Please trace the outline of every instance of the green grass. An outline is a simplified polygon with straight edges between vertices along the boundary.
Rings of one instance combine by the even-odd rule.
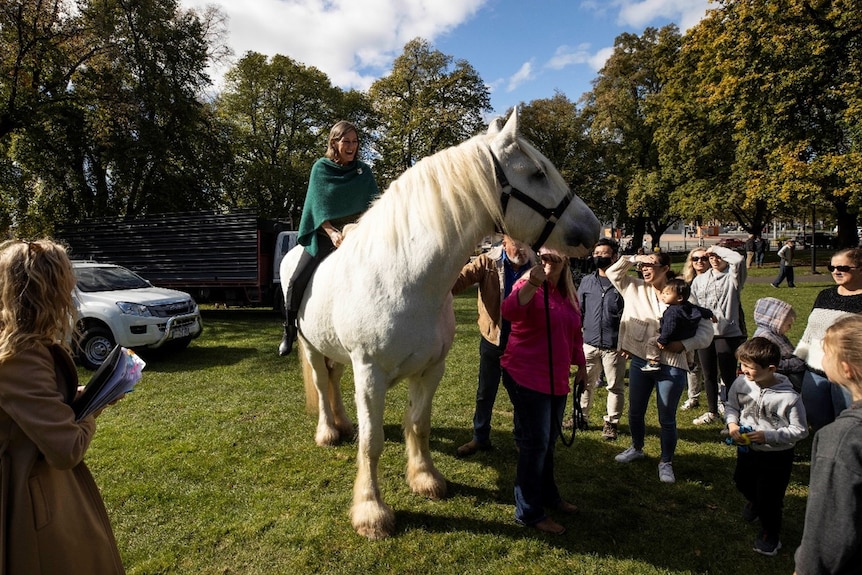
[[[808,473],[807,456],[810,440],[802,446],[786,501],[784,547],[777,558],[760,557],[750,549],[757,529],[740,521],[743,500],[732,485],[734,450],[720,442],[717,425],[706,429],[692,426],[690,412],[680,412],[680,439],[675,464],[678,483],[666,486],[657,480],[658,428],[653,405],[648,413],[647,460],[628,465],[615,464],[612,457],[627,445],[627,425],[617,443],[603,442],[597,430],[579,434],[572,448],[557,447],[557,478],[563,494],[582,508],[575,518],[560,518],[570,529],[564,537],[545,536],[513,524],[514,445],[511,436],[511,406],[504,393],[498,398],[491,437],[496,449],[464,461],[454,457],[455,448],[470,437],[478,350],[474,294],[455,298],[458,330],[446,373],[435,398],[431,444],[435,462],[449,482],[449,498],[434,503],[412,494],[404,481],[405,460],[400,426],[406,400],[405,385],[398,386],[389,393],[385,422],[386,448],[379,467],[383,495],[396,512],[397,533],[386,541],[370,542],[352,532],[348,516],[355,465],[355,443],[327,449],[314,446],[315,417],[305,412],[302,382],[295,356],[285,360],[274,353],[280,337],[280,318],[266,310],[204,310],[205,333],[182,353],[144,356],[149,362],[138,390],[100,416],[98,431],[87,458],[106,502],[127,570],[131,574],[459,574],[568,573],[583,574],[792,573],[792,554],[801,536]],[[801,283],[797,290],[771,288],[767,283],[747,285],[743,293],[748,318],[756,298],[771,294],[791,301],[801,316],[790,337],[798,339],[816,293],[830,283],[828,275],[817,285]],[[354,413],[350,371],[344,384],[349,413]],[[604,404],[604,390],[599,390],[598,405]]]

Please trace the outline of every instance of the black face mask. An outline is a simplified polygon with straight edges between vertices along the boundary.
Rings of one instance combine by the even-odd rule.
[[[608,257],[600,256],[593,256],[593,260],[598,269],[607,269],[612,263],[612,258]]]

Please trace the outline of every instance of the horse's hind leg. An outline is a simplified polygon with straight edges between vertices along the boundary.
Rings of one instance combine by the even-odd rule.
[[[408,460],[406,475],[407,481],[413,492],[434,499],[445,497],[447,488],[445,479],[435,467],[432,461],[429,447],[432,399],[443,373],[444,363],[440,363],[432,367],[421,376],[409,379],[409,403],[404,419],[405,445]]]
[[[315,437],[316,444],[320,446],[330,446],[338,444],[341,437],[335,415],[331,407],[332,402],[330,396],[332,387],[330,366],[327,358],[307,345],[302,345],[300,349],[304,359],[311,368],[303,370],[305,378],[310,377],[317,395],[316,399],[318,415],[318,422]],[[306,381],[307,394],[309,393],[308,386]],[[338,381],[334,385],[341,385]],[[343,418],[347,416],[342,413]],[[343,404],[341,408],[343,413]]]
[[[350,514],[353,527],[359,534],[371,539],[381,539],[394,534],[395,524],[394,511],[383,502],[379,489],[377,470],[384,443],[383,423],[385,394],[387,387],[386,382],[381,374],[370,365],[359,365],[354,361],[355,394],[359,427],[358,431],[357,474],[354,485],[352,506]]]
[[[345,365],[331,360],[327,359],[328,377],[329,384],[328,389],[328,402],[332,413],[334,424],[342,440],[352,438],[355,433],[354,424],[346,412],[343,402],[341,386],[341,379],[345,370]]]

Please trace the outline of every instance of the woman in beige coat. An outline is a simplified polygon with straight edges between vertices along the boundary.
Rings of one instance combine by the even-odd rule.
[[[95,431],[95,415],[76,421],[70,404],[78,392],[77,372],[67,347],[73,311],[71,293],[76,280],[64,248],[48,240],[29,242],[11,240],[0,245],[0,455],[0,514],[0,574],[114,575],[124,571],[103,501],[83,458]]]

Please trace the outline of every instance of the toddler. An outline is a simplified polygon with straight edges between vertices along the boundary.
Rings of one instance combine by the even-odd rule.
[[[794,354],[794,348],[786,334],[791,328],[796,318],[796,313],[791,305],[779,299],[771,297],[767,297],[756,300],[754,311],[754,320],[757,327],[752,337],[763,337],[770,340],[778,346],[781,352],[781,359],[777,367],[777,372],[786,376],[797,391],[801,391],[802,379],[806,369],[806,364],[804,360]]]
[[[674,278],[668,280],[660,295],[661,300],[668,306],[661,317],[659,335],[651,338],[647,341],[647,364],[642,367],[642,371],[656,371],[660,370],[659,358],[661,349],[669,343],[694,337],[699,323],[703,319],[711,319],[714,323],[716,319],[711,310],[693,304],[688,301],[691,292],[688,284],[680,278]],[[689,366],[693,363],[690,359]]]

